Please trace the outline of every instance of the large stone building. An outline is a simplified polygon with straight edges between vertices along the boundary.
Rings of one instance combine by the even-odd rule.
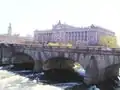
[[[73,42],[75,43],[79,41],[79,42],[83,42],[87,44],[88,45],[98,45],[99,41],[99,38],[104,35],[115,36],[115,33],[111,31],[104,28],[92,25],[88,27],[84,27],[80,28],[81,27],[76,27],[65,24],[63,24],[59,21],[56,25],[53,25],[52,30],[46,30],[42,31],[36,30],[34,32],[34,39],[37,41],[42,42],[51,41],[60,42],[58,41],[63,42]]]

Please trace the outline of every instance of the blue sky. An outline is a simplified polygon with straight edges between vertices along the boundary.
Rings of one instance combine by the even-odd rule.
[[[57,20],[61,20],[62,23],[65,23],[76,26],[87,26],[93,24],[101,26],[109,29],[116,32],[117,35],[120,40],[120,1],[118,0],[0,0],[0,34],[7,33],[7,28],[10,21],[12,24],[13,33],[20,33],[21,35],[32,34],[32,32],[36,29],[42,30],[51,28],[53,23],[54,24],[55,24],[59,21]]]

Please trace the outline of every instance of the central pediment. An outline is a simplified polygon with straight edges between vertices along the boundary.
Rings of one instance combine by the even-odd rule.
[[[60,19],[59,22],[55,25],[54,25],[52,29],[55,30],[68,29],[74,29],[75,27],[65,24],[61,24],[61,23]]]

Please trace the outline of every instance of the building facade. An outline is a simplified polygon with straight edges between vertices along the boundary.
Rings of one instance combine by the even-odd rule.
[[[35,30],[34,33],[34,40],[41,42],[50,42],[48,41],[55,42],[61,42],[66,43],[64,42],[69,42],[78,43],[76,42],[86,43],[88,45],[95,45],[99,44],[99,38],[104,35],[115,36],[115,33],[109,30],[96,26],[92,25],[88,27],[80,28],[81,27],[76,27],[65,24],[63,24],[59,21],[56,25],[53,25],[52,30],[47,30],[43,31]]]
[[[11,23],[9,23],[8,30],[7,34],[0,34],[0,43],[7,43],[11,44],[9,43],[14,44],[12,43],[17,44],[25,44],[27,42],[33,42],[33,37],[23,37],[18,35],[20,34],[14,34],[13,36],[12,32],[12,28]]]
[[[24,37],[20,36],[10,35],[10,36],[6,34],[2,34],[4,35],[0,35],[0,43],[5,43],[18,44],[25,44],[27,42],[33,42],[33,39],[32,39],[28,37]]]

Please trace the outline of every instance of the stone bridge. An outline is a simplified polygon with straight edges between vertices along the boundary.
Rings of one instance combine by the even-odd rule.
[[[115,49],[109,50],[103,50],[99,48],[85,48],[81,49],[75,48],[77,49],[63,48],[58,48],[46,47],[42,47],[27,45],[8,44],[0,44],[0,62],[2,65],[7,64],[13,64],[17,66],[15,67],[20,67],[21,64],[23,69],[32,69],[35,71],[39,72],[41,69],[46,70],[57,68],[58,69],[72,69],[73,65],[74,67],[74,62],[78,62],[79,63],[83,66],[86,71],[86,76],[85,81],[88,83],[96,83],[100,81],[107,79],[105,78],[110,78],[119,74],[120,60],[120,50]]]

